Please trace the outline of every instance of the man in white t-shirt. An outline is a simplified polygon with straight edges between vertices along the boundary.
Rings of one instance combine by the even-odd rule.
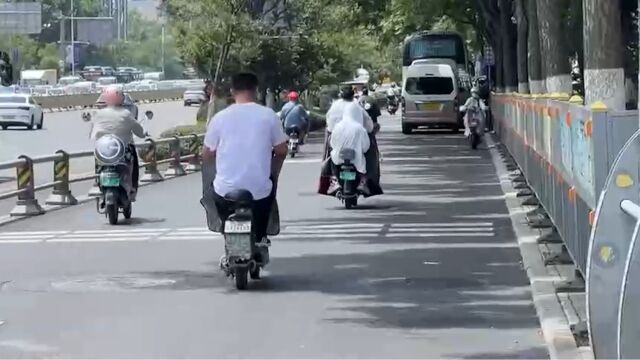
[[[212,117],[204,139],[203,161],[216,161],[216,174],[213,184],[216,206],[223,222],[230,214],[229,204],[223,197],[234,190],[248,190],[253,195],[253,228],[258,245],[268,246],[270,242],[266,237],[269,218],[274,199],[277,182],[283,163],[287,155],[287,137],[283,131],[281,122],[273,110],[256,103],[258,80],[254,74],[240,73],[232,77],[232,91],[235,103]]]

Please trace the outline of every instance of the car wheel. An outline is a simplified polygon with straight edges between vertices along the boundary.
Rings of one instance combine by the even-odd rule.
[[[32,115],[30,123],[27,127],[28,130],[33,130],[34,126],[34,116]]]
[[[8,126],[4,125],[1,126],[2,130],[7,130]]]
[[[42,128],[43,130],[44,118],[44,114],[42,114],[41,117],[40,121],[37,127],[37,129],[41,130]]]
[[[402,133],[407,135],[412,133],[413,127],[407,124],[402,124]]]

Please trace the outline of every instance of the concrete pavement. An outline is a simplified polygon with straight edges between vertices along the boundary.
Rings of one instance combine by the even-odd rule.
[[[321,147],[317,136],[303,148],[300,157],[286,162],[278,193],[284,232],[273,239],[272,260],[262,281],[251,283],[249,291],[239,293],[216,267],[224,248],[220,237],[205,230],[204,212],[199,205],[200,176],[193,175],[146,187],[142,190],[131,221],[112,228],[96,213],[93,204],[81,205],[0,227],[0,310],[0,357],[160,357],[345,358],[543,358],[548,356],[532,304],[530,290],[498,178],[488,150],[471,151],[462,136],[444,133],[401,135],[397,118],[383,121],[379,141],[384,157],[381,174],[386,195],[362,201],[361,209],[346,211],[336,199],[315,195]]]

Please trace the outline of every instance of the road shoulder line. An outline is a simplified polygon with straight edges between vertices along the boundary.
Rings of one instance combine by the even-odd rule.
[[[522,257],[523,264],[530,282],[532,298],[539,320],[545,342],[551,359],[594,359],[591,349],[577,346],[561,304],[561,300],[557,295],[552,281],[548,281],[550,274],[544,266],[542,254],[536,242],[530,240],[537,238],[540,234],[540,230],[532,229],[527,225],[526,212],[516,196],[516,192],[509,178],[509,173],[497,150],[495,141],[487,134],[485,140],[492,158],[502,189],[505,194],[505,200]]]

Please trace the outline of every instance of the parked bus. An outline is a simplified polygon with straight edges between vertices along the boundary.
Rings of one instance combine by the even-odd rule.
[[[403,47],[403,83],[405,82],[408,69],[414,61],[419,60],[431,59],[435,60],[439,59],[455,61],[459,71],[461,77],[469,76],[471,70],[464,39],[458,33],[452,32],[417,32],[407,37],[404,42]]]

